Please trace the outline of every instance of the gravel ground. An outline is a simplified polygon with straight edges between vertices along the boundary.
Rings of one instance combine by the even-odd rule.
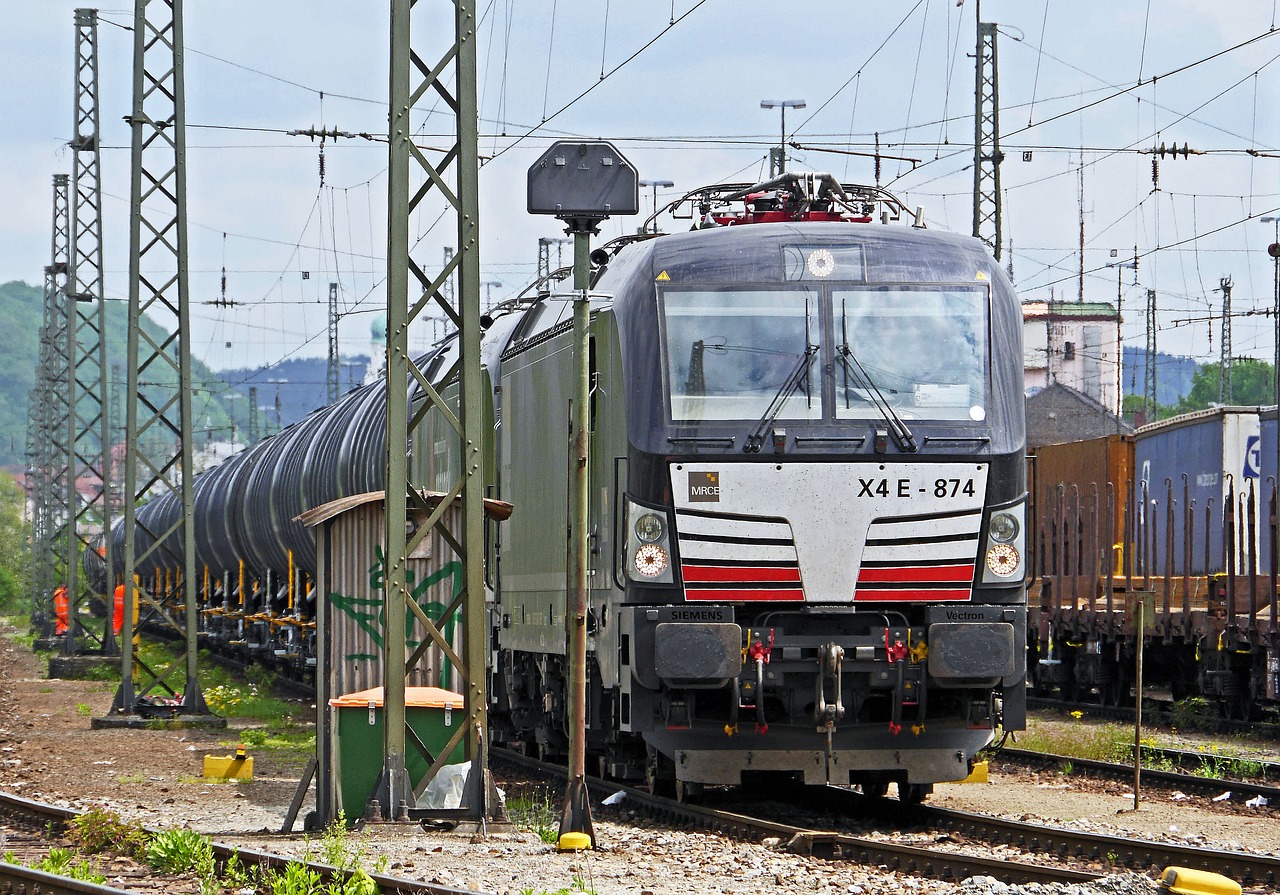
[[[200,778],[203,756],[229,754],[236,731],[91,730],[90,718],[107,714],[115,686],[94,682],[46,680],[37,656],[6,637],[0,640],[0,789],[30,798],[80,808],[104,804],[156,828],[191,826],[222,841],[294,855],[318,854],[316,842],[278,833],[305,760],[268,751],[255,752],[255,779],[248,784],[209,785]],[[596,818],[597,849],[582,854],[559,854],[530,831],[493,831],[483,838],[394,826],[371,827],[358,840],[370,862],[385,855],[386,873],[504,895],[570,895],[576,889],[604,895],[854,895],[895,892],[935,895],[1142,895],[1155,891],[1151,878],[1121,873],[1085,887],[1007,886],[980,877],[957,884],[930,881],[869,867],[797,857],[775,847],[737,843],[716,835],[676,831],[602,812]],[[1274,810],[1242,811],[1201,799],[1151,793],[1137,813],[1124,786],[1047,773],[1031,775],[996,770],[987,785],[939,785],[931,801],[935,804],[1072,825],[1096,831],[1124,831],[1139,838],[1171,838],[1215,847],[1280,853],[1280,824]]]

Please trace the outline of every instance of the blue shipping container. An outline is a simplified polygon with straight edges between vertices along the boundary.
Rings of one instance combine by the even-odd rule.
[[[1210,574],[1225,571],[1223,527],[1223,509],[1229,487],[1233,484],[1237,502],[1237,531],[1241,530],[1250,489],[1256,494],[1260,485],[1264,450],[1258,408],[1226,407],[1200,411],[1145,426],[1135,432],[1135,462],[1139,492],[1145,482],[1148,501],[1137,519],[1146,545],[1155,544],[1154,561],[1148,570],[1157,576],[1166,573],[1166,512],[1171,484],[1174,513],[1173,574],[1183,574],[1185,534],[1183,520],[1187,497],[1190,501],[1194,518],[1190,574]],[[1238,575],[1247,572],[1248,557],[1259,539],[1266,541],[1265,533],[1257,530],[1253,546],[1247,537],[1237,536],[1236,567]],[[1265,522],[1266,515],[1259,512],[1257,518]]]

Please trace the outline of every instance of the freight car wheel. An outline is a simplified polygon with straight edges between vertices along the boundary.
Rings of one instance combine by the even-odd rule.
[[[887,795],[888,789],[888,783],[884,781],[860,784],[861,792],[865,797],[878,799],[883,798]]]
[[[923,803],[933,790],[933,784],[899,784],[899,798],[902,803],[910,805],[918,805]]]
[[[676,796],[676,783],[674,765],[671,760],[650,746],[648,750],[645,765],[645,782],[646,790],[652,795],[662,797],[671,798]]]
[[[674,797],[678,802],[688,804],[699,801],[705,790],[703,784],[680,780],[677,779],[674,783]]]

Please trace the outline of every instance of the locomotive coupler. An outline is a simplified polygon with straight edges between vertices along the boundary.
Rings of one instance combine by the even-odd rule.
[[[843,719],[845,712],[842,700],[841,679],[844,652],[843,647],[833,642],[819,646],[818,653],[819,672],[816,679],[815,718],[821,731],[833,730],[836,722]],[[833,699],[828,701],[826,695],[827,679],[833,682]]]
[[[902,731],[902,712],[903,706],[906,701],[906,676],[905,672],[906,660],[909,654],[909,647],[899,638],[891,639],[891,632],[886,628],[885,635],[885,643],[888,662],[895,668],[894,696],[892,700],[891,717],[889,724],[889,732],[896,736]]]
[[[845,711],[842,700],[841,680],[844,651],[840,645],[832,642],[818,646],[818,661],[819,669],[816,679],[815,713],[818,724],[817,731],[826,734],[828,757],[832,752],[832,736],[836,728],[836,723],[843,719]],[[828,678],[833,681],[833,700],[828,702],[826,698],[826,688]]]
[[[750,629],[747,638],[750,645],[744,649],[744,659],[751,660],[755,666],[755,684],[754,693],[756,716],[755,730],[758,734],[763,735],[768,732],[768,725],[765,719],[764,708],[764,666],[769,663],[775,637],[774,629],[770,628],[768,636],[768,646],[760,638],[752,641]]]

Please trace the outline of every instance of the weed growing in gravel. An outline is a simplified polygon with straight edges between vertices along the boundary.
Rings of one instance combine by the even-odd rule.
[[[1175,729],[1190,730],[1212,730],[1216,728],[1217,722],[1217,712],[1206,700],[1200,697],[1189,697],[1173,704],[1171,716],[1172,724]]]
[[[52,848],[46,857],[33,867],[37,870],[99,885],[105,884],[107,878],[99,873],[96,865],[78,858],[73,850],[58,848]]]
[[[283,869],[267,874],[267,880],[272,895],[315,895],[321,891],[321,878],[319,873],[298,862],[289,862]]]
[[[125,820],[116,812],[105,807],[95,807],[70,820],[68,837],[86,853],[96,854],[108,851],[137,856],[145,854],[148,836],[138,822]]]
[[[536,890],[532,887],[520,889],[520,895],[597,895],[593,885],[578,872],[573,877],[571,884],[556,890]]]
[[[1254,779],[1263,776],[1263,763],[1250,759],[1229,757],[1209,754],[1199,756],[1200,765],[1189,772],[1194,776],[1217,779]]]
[[[85,717],[91,715],[93,711],[90,705],[83,703],[78,703],[76,706],[76,711],[78,715]]]
[[[177,874],[192,872],[203,878],[213,875],[214,859],[211,842],[196,831],[188,829],[176,829],[158,832],[147,845],[145,859],[152,868],[161,872]]]
[[[507,808],[510,819],[519,828],[533,832],[546,844],[555,844],[559,838],[559,825],[554,805],[547,790],[541,789],[528,796],[512,796],[507,803]]]

